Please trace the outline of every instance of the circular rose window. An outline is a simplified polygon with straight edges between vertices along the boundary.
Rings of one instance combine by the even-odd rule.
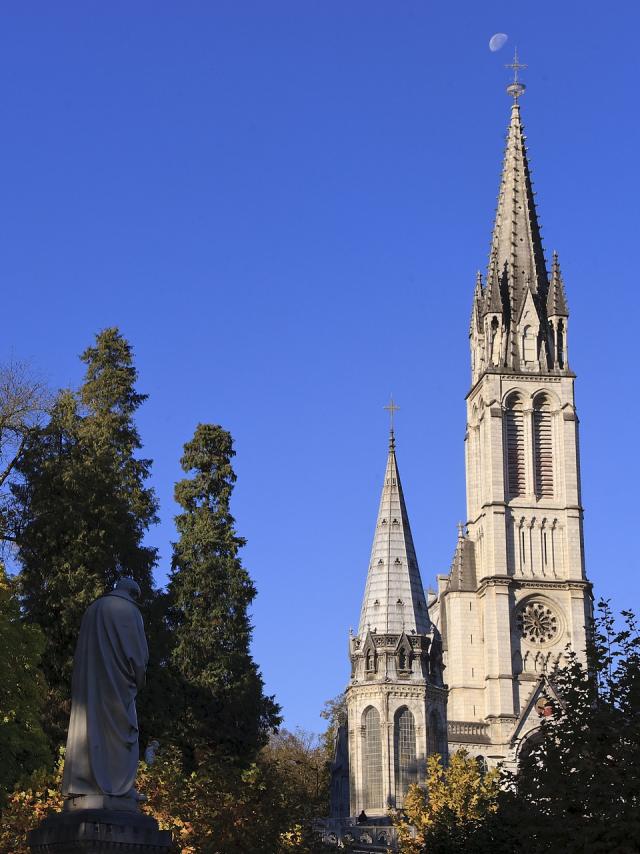
[[[559,619],[552,609],[542,602],[530,602],[518,611],[517,622],[520,633],[525,640],[535,644],[544,644],[553,641],[559,633]]]

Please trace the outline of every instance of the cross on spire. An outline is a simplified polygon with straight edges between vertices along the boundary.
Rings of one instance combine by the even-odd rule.
[[[391,395],[389,404],[383,408],[389,412],[390,422],[390,439],[392,446],[394,443],[394,417],[396,412],[399,411],[400,407],[398,407],[394,401],[393,397]]]
[[[519,79],[518,76],[520,71],[527,68],[528,66],[519,62],[517,46],[514,51],[514,58],[512,63],[505,64],[505,68],[509,68],[513,70],[513,81],[507,88],[507,92],[513,97],[516,104],[518,99],[524,92],[526,87]]]

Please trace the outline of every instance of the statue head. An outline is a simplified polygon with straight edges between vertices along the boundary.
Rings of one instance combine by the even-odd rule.
[[[141,589],[136,581],[131,577],[123,577],[116,582],[115,589],[127,593],[132,599],[136,600],[140,598],[141,594]]]

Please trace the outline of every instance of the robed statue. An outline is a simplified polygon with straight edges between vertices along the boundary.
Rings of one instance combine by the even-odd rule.
[[[68,797],[98,795],[139,799],[134,786],[139,758],[138,729],[135,700],[144,683],[148,657],[148,650],[142,617],[136,601],[140,596],[140,588],[132,578],[123,578],[117,582],[115,589],[93,602],[83,616],[74,659],[71,714],[65,758],[62,792]]]
[[[76,854],[80,851],[102,854],[140,854],[147,851],[168,854],[172,844],[172,833],[160,829],[156,819],[139,811],[139,801],[145,799],[136,792],[135,781],[139,758],[138,729],[135,701],[138,691],[144,684],[148,653],[142,617],[136,602],[140,596],[140,588],[132,578],[122,578],[113,590],[91,604],[83,615],[74,660],[71,713],[63,777],[64,804],[61,811],[46,816],[28,836],[30,854]],[[159,744],[154,740],[147,746],[146,759],[151,762]]]
[[[341,711],[338,715],[334,738],[333,760],[331,766],[330,805],[330,817],[339,818],[348,816],[350,810],[349,787],[349,759],[348,736],[348,719],[346,713]]]

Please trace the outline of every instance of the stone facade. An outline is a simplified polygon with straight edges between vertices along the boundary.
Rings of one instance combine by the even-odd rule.
[[[569,367],[567,336],[568,310],[558,258],[555,252],[550,275],[546,269],[517,98],[512,108],[486,284],[479,273],[474,294],[470,333],[472,386],[466,398],[467,426],[465,441],[467,498],[467,524],[460,529],[451,572],[438,578],[438,591],[429,603],[430,616],[442,632],[448,689],[448,735],[450,752],[462,747],[492,763],[514,763],[523,740],[536,728],[539,718],[530,706],[547,674],[562,663],[567,644],[583,655],[592,612],[591,587],[585,575],[579,464],[578,422],[574,394],[575,375]]]

